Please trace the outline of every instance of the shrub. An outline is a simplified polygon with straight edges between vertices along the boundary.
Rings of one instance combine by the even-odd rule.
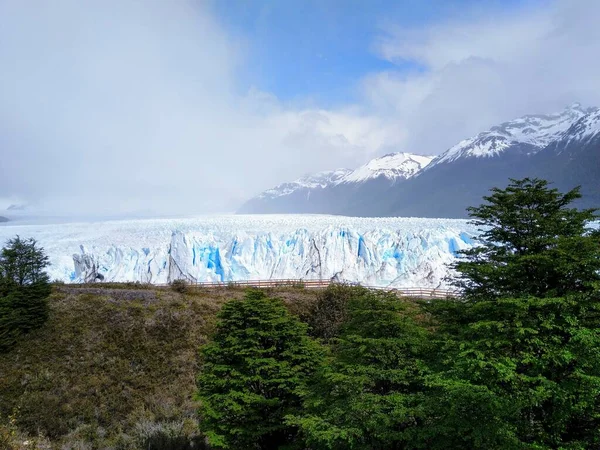
[[[184,279],[175,279],[177,280],[173,280],[170,284],[172,290],[179,293],[186,293],[188,290],[189,283]]]
[[[341,327],[348,318],[348,306],[350,299],[363,296],[369,291],[365,288],[339,284],[332,284],[318,294],[316,302],[312,304],[307,315],[301,318],[309,325],[309,334],[316,337],[328,340],[339,336]]]

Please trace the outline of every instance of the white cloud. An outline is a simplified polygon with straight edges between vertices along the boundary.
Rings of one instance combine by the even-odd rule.
[[[0,6],[0,198],[35,202],[54,212],[112,214],[126,212],[190,213],[233,210],[242,200],[274,184],[317,170],[357,166],[375,155],[391,151],[411,151],[432,155],[491,125],[522,114],[554,111],[575,100],[600,106],[600,29],[595,20],[600,14],[600,4],[594,0],[562,0],[542,9],[530,9],[492,15],[480,15],[412,30],[389,28],[378,44],[379,54],[393,62],[412,61],[420,66],[419,70],[372,73],[361,81],[362,102],[333,110],[286,105],[270,93],[254,89],[239,95],[244,66],[244,43],[230,38],[205,6],[192,1],[164,2],[160,0],[85,2],[75,0],[37,1],[4,0]]]
[[[384,58],[397,63],[413,62],[421,68],[409,74],[389,72],[370,75],[363,82],[365,97],[375,114],[394,116],[406,133],[405,145],[410,150],[427,153],[439,153],[461,139],[472,135],[502,121],[525,114],[553,112],[576,100],[588,104],[600,105],[600,59],[594,56],[600,53],[600,29],[595,18],[600,17],[600,3],[594,0],[563,0],[511,11],[484,11],[479,14],[417,29],[390,27],[377,44],[378,51]]]
[[[364,117],[358,112],[289,109],[271,95],[254,90],[240,97],[238,81],[243,74],[243,53],[239,43],[231,40],[204,5],[191,1],[166,2],[157,0],[137,1],[80,2],[76,0],[59,0],[55,2],[9,0],[0,3],[0,123],[1,172],[0,198],[19,198],[55,212],[111,214],[138,211],[181,213],[231,210],[254,193],[302,173],[339,165],[357,165],[389,139],[376,117]]]

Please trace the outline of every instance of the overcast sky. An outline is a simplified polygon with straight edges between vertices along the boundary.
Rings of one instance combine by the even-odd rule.
[[[189,214],[233,211],[245,199],[273,185],[319,170],[358,166],[371,158],[394,150],[438,155],[454,143],[498,123],[524,114],[554,112],[577,100],[586,106],[600,105],[600,2],[596,0],[519,1],[313,0],[268,1],[116,0],[0,0],[0,211],[12,203],[25,203],[56,214],[86,215],[153,214]]]

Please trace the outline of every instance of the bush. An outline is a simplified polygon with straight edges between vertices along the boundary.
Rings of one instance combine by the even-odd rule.
[[[318,294],[316,302],[311,306],[308,314],[301,318],[309,325],[309,334],[315,337],[328,340],[339,336],[341,327],[348,318],[348,304],[351,299],[363,296],[370,291],[364,288],[340,284],[332,284],[323,291]]]
[[[173,280],[170,284],[172,290],[179,293],[186,293],[188,290],[189,283],[184,279],[175,279],[177,280]]]

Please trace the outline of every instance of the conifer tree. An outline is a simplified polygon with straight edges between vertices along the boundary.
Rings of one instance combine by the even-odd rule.
[[[414,305],[400,299],[393,293],[354,290],[348,306],[348,322],[342,327],[340,338],[332,344],[333,359],[318,373],[310,387],[303,414],[289,419],[301,427],[308,448],[315,449],[343,450],[347,449],[378,450],[407,448],[413,429],[419,422],[419,405],[422,400],[424,379],[427,372],[422,357],[428,353],[428,331],[415,319],[418,312]]]
[[[465,298],[453,301],[435,302],[426,306],[437,321],[437,354],[441,355],[426,403],[427,425],[419,430],[419,447],[424,448],[600,448],[600,294],[598,287],[600,264],[600,242],[598,234],[588,227],[595,216],[595,210],[578,211],[568,205],[580,196],[578,189],[562,194],[540,179],[512,180],[507,189],[495,189],[485,205],[469,209],[476,223],[482,227],[481,247],[464,252],[467,259],[456,264]]]
[[[569,205],[581,195],[578,187],[564,194],[548,186],[548,181],[526,178],[521,180],[512,180],[506,189],[493,188],[490,196],[483,197],[487,203],[477,207],[469,207],[469,214],[474,224],[480,227],[481,233],[478,240],[481,245],[462,252],[463,259],[454,266],[459,274],[457,285],[464,290],[465,296],[491,298],[530,295],[538,297],[555,297],[577,292],[589,292],[597,288],[600,281],[600,234],[589,229],[590,223],[598,218],[594,209],[578,210]]]
[[[48,259],[43,250],[34,239],[22,239],[18,237],[9,240],[0,253],[0,351],[6,351],[14,345],[19,336],[43,325],[48,318],[48,308],[47,299],[51,292],[48,276],[44,269],[49,265]]]
[[[319,365],[322,355],[320,347],[306,335],[307,327],[289,313],[280,300],[267,298],[262,291],[249,290],[244,300],[232,300],[226,303],[219,315],[219,320],[213,340],[201,349],[203,361],[201,373],[198,379],[198,398],[200,402],[201,428],[214,448],[233,449],[268,449],[289,448],[297,442],[297,431],[295,427],[286,423],[284,419],[288,414],[297,414],[301,404],[301,392],[308,377]]]

